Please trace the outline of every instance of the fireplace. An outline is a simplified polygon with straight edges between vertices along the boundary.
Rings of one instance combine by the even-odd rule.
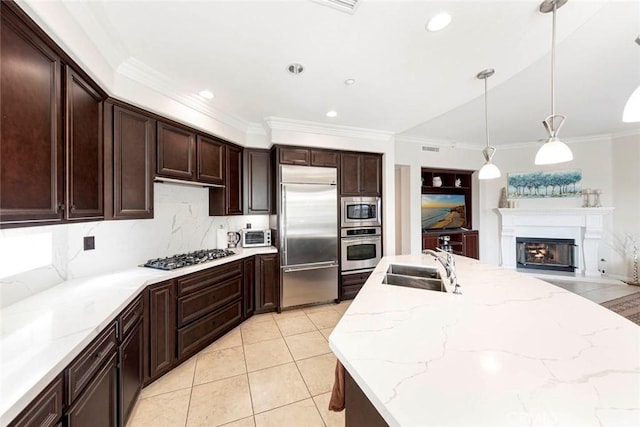
[[[574,239],[540,238],[516,237],[516,262],[517,268],[551,270],[555,271],[574,272],[576,267],[575,251],[576,247]]]

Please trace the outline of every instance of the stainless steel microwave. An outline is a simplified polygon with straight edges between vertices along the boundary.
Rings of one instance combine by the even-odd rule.
[[[241,229],[241,241],[242,247],[258,247],[271,246],[271,230],[269,229],[262,230],[256,229]]]
[[[341,200],[341,227],[381,226],[381,202],[379,197],[343,197]]]

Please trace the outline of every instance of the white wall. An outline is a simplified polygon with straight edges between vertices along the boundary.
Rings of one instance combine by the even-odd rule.
[[[409,167],[409,177],[408,188],[409,194],[413,195],[409,200],[408,206],[403,204],[402,209],[404,215],[396,220],[404,222],[409,221],[410,227],[403,227],[403,233],[409,233],[401,237],[403,242],[410,241],[410,253],[418,253],[422,250],[421,233],[421,214],[420,205],[421,183],[421,168],[425,167],[470,170],[477,170],[482,162],[481,149],[456,148],[449,146],[441,146],[439,152],[423,151],[421,145],[434,145],[427,143],[420,143],[412,141],[396,140],[396,164]],[[477,187],[477,180],[474,173],[472,185],[474,197],[472,201],[472,208],[473,212],[472,221],[475,229],[479,229],[478,224],[479,201]],[[479,236],[482,240],[482,231]]]
[[[152,258],[163,257],[200,249],[216,248],[216,229],[222,226],[230,230],[238,230],[245,227],[246,223],[251,223],[253,228],[268,228],[268,215],[217,217],[208,217],[208,189],[182,185],[155,183],[154,188],[154,218],[147,220],[105,221],[0,230],[0,304],[0,308],[67,280],[75,278],[106,273],[137,266]],[[95,250],[83,251],[83,236],[95,236]],[[25,258],[33,264],[25,266],[28,270],[16,273]],[[22,245],[26,245],[26,249],[20,249]]]
[[[616,209],[613,214],[614,225],[612,234],[608,237],[608,243],[612,249],[612,254],[608,269],[613,276],[629,281],[632,277],[632,244],[628,237],[634,238],[640,248],[640,134],[630,136],[614,138],[612,142],[612,170],[613,192],[613,205]]]

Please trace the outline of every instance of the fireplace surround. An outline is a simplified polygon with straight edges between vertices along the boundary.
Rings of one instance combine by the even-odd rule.
[[[612,212],[614,208],[610,207],[601,207],[599,208],[559,208],[537,209],[515,208],[502,208],[498,209],[501,216],[501,231],[500,235],[501,255],[501,266],[517,269],[516,256],[516,236],[522,236],[539,238],[562,239],[573,239],[576,245],[575,276],[600,276],[598,269],[599,253],[598,253],[604,226],[604,217]]]

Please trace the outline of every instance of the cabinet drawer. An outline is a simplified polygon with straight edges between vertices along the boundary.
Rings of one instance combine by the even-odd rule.
[[[181,296],[221,282],[235,276],[242,276],[242,265],[241,261],[234,261],[234,262],[202,271],[197,273],[192,274],[177,279],[178,296]]]
[[[68,395],[68,404],[72,403],[78,396],[91,380],[103,364],[114,354],[117,347],[116,326],[115,321],[111,326],[107,328],[69,365],[66,371],[66,375]]]
[[[178,298],[178,327],[181,327],[214,310],[228,303],[237,298],[241,298],[242,292],[242,277],[240,276],[194,293]]]
[[[234,325],[240,323],[242,316],[242,301],[238,300],[223,308],[220,309],[185,327],[178,330],[178,359],[182,360],[187,357],[203,348],[224,333]]]
[[[142,317],[143,311],[142,296],[139,296],[127,307],[119,317],[118,321],[119,323],[119,341],[122,341],[127,335],[135,326],[140,318]]]
[[[10,427],[47,427],[56,425],[62,416],[63,394],[64,393],[62,376],[59,376],[33,401],[29,405],[20,415],[9,424]]]
[[[360,273],[345,275],[342,276],[342,285],[345,286],[354,285],[358,285],[362,286],[370,276],[371,272],[367,272],[365,273]]]

